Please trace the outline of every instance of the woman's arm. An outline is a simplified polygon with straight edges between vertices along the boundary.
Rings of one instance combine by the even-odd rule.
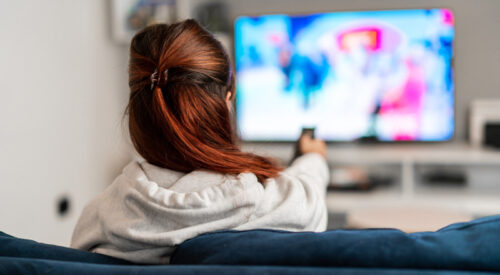
[[[326,229],[327,221],[327,212],[325,200],[326,187],[329,179],[329,169],[325,158],[326,154],[326,146],[323,141],[317,140],[305,136],[300,139],[300,147],[303,154],[299,157],[275,179],[270,179],[264,183],[260,201],[254,213],[249,218],[248,223],[243,224],[236,229],[244,230],[258,228],[265,228],[295,231],[322,231]]]

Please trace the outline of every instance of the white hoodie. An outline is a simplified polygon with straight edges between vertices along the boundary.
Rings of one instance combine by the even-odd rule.
[[[277,178],[269,179],[262,185],[253,173],[242,173],[238,175],[228,175],[205,170],[197,170],[187,174],[155,166],[145,162],[132,161],[107,189],[86,206],[75,228],[70,247],[104,254],[138,263],[162,264],[167,263],[176,246],[186,240],[203,233],[227,229],[244,230],[264,228],[294,231],[322,231],[326,229],[327,215],[325,200],[325,193],[329,172],[326,162],[319,154],[310,153],[300,157],[288,168],[281,172]]]

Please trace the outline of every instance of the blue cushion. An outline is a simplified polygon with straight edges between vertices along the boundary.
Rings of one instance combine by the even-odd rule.
[[[342,230],[329,231],[320,233],[306,232],[296,233],[271,230],[225,231],[201,235],[185,242],[177,248],[171,260],[172,264],[216,264],[239,265],[277,265],[302,266],[370,267],[391,268],[434,269],[500,271],[500,215],[477,219],[469,222],[453,224],[435,232],[426,232],[407,234],[398,230],[390,229]]]
[[[194,265],[158,265],[154,266],[150,265],[113,265],[60,261],[40,259],[12,258],[0,256],[0,274],[49,274],[53,275],[62,274],[79,274],[86,275],[90,274],[94,275],[103,274],[107,275],[116,274],[201,274],[214,274],[218,275],[229,274],[236,274],[240,275],[253,274],[294,274],[307,275],[336,274],[344,274],[355,275],[359,274],[380,275],[390,274],[401,275],[415,275],[430,274],[451,275],[462,274],[462,272],[452,271],[420,270],[398,269],[382,269],[319,267],[295,267],[273,266],[248,266]],[[473,273],[467,272],[467,274],[475,274]]]
[[[83,251],[59,246],[40,243],[31,240],[16,238],[0,231],[0,256],[7,257],[37,258],[40,259],[50,259],[62,261],[73,261],[94,263],[113,264],[126,264],[130,262],[124,260],[118,259],[100,254]]]

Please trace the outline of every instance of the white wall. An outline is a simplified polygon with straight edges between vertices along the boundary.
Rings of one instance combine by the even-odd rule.
[[[127,47],[113,44],[109,36],[109,17],[108,2],[100,0],[73,1],[67,0],[21,0],[11,1],[1,0],[0,16],[0,219],[0,230],[13,235],[61,245],[68,245],[73,228],[84,204],[110,183],[130,157],[128,144],[122,136],[121,116],[128,97],[127,74]],[[66,217],[59,217],[56,212],[56,198],[66,194],[71,198],[72,208]]]

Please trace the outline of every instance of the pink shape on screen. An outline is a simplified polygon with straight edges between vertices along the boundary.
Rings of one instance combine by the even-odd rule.
[[[442,15],[443,23],[447,25],[453,25],[454,23],[454,16],[451,10],[447,9],[442,9],[441,11]]]
[[[346,30],[342,32],[337,36],[337,40],[339,48],[344,51],[350,51],[354,43],[362,45],[366,49],[371,51],[375,51],[379,50],[381,43],[381,35],[382,31],[378,28],[374,27],[359,27]]]
[[[351,26],[340,31],[335,38],[336,39],[338,48],[343,51],[350,51],[352,46],[363,46],[367,51],[374,52],[394,52],[400,45],[403,38],[401,32],[394,26],[386,24],[384,25],[377,22],[369,23],[360,22],[357,26],[353,27]]]
[[[268,36],[268,39],[275,45],[279,45],[283,43],[284,42],[284,38],[282,34],[277,33],[273,33]]]
[[[418,134],[420,126],[420,120],[422,109],[423,97],[426,91],[425,79],[422,68],[415,64],[408,59],[405,63],[408,71],[408,76],[405,83],[397,89],[400,93],[396,97],[392,96],[387,98],[382,99],[380,114],[382,117],[387,116],[407,116],[409,115],[414,118],[416,128],[409,131],[396,131],[394,134],[393,139],[398,140],[414,140]]]
[[[397,134],[392,138],[396,141],[410,141],[415,140],[416,136],[416,135],[401,134]]]

